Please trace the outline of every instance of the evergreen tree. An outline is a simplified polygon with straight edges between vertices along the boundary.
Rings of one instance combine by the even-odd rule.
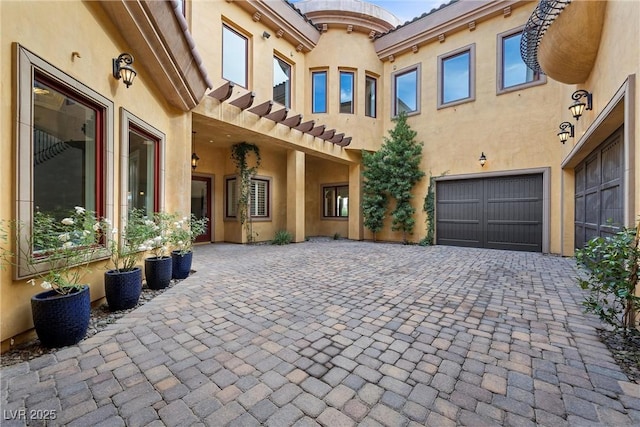
[[[374,242],[376,239],[376,233],[382,230],[388,203],[388,199],[386,189],[384,185],[384,171],[381,167],[381,151],[371,153],[363,151],[363,175],[364,179],[363,186],[363,198],[362,203],[363,209],[364,225],[373,232]]]
[[[406,121],[406,113],[401,113],[395,120],[395,128],[389,131],[389,138],[384,137],[384,143],[379,151],[372,154],[364,152],[363,157],[364,170],[363,201],[363,212],[365,219],[365,226],[375,233],[382,229],[389,198],[395,199],[395,207],[391,213],[393,231],[402,231],[404,244],[408,242],[407,235],[413,233],[415,208],[410,204],[413,197],[411,192],[413,188],[425,174],[419,167],[422,156],[422,150],[423,144],[415,141],[417,133],[410,128]]]

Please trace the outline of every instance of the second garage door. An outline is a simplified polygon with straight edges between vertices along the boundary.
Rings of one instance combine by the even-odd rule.
[[[436,244],[542,252],[543,184],[542,174],[535,174],[476,179],[438,181],[436,185]]]

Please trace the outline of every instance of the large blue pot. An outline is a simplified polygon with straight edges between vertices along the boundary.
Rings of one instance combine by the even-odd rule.
[[[112,311],[129,309],[137,306],[142,289],[142,271],[140,267],[135,267],[134,269],[125,271],[111,270],[105,272],[104,277],[105,294],[109,308]]]
[[[190,273],[191,269],[193,252],[189,252],[182,254],[177,250],[172,252],[172,279],[184,279],[188,277]]]
[[[169,285],[172,278],[172,258],[167,256],[165,257],[151,257],[145,259],[145,275],[147,286],[151,289],[161,289],[165,288]]]
[[[35,330],[42,345],[51,348],[61,347],[76,344],[86,336],[90,318],[90,293],[88,285],[83,285],[82,289],[63,296],[53,290],[42,292],[31,297],[32,314]]]

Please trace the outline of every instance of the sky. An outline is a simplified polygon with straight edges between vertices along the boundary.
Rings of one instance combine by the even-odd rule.
[[[400,19],[403,23],[421,15],[426,12],[430,12],[434,8],[438,8],[441,4],[449,2],[448,0],[363,0],[375,4],[385,9],[393,14]],[[292,3],[295,3],[300,0],[288,0]]]

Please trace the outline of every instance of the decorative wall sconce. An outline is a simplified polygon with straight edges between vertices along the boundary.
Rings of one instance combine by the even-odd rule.
[[[562,122],[559,126],[560,130],[561,131],[557,134],[560,140],[563,144],[567,141],[569,137],[574,137],[574,125],[568,122]]]
[[[592,110],[592,94],[583,89],[581,89],[574,92],[571,97],[575,101],[569,108],[572,115],[578,121],[585,110]],[[586,103],[580,101],[582,97],[586,98]]]
[[[131,64],[135,61],[132,55],[127,53],[121,53],[118,57],[113,59],[113,75],[118,81],[121,77],[123,81],[127,88],[131,85],[137,74],[137,73]]]
[[[198,162],[200,159],[195,152],[194,147],[194,136],[196,132],[194,131],[192,131],[192,149],[191,164],[192,170],[195,170],[197,168]]]
[[[487,160],[486,156],[485,156],[484,152],[482,152],[480,158],[479,157],[479,162],[482,168],[484,166]]]
[[[266,31],[264,31],[262,35],[262,38],[266,40],[267,39],[269,39],[271,35]]]

